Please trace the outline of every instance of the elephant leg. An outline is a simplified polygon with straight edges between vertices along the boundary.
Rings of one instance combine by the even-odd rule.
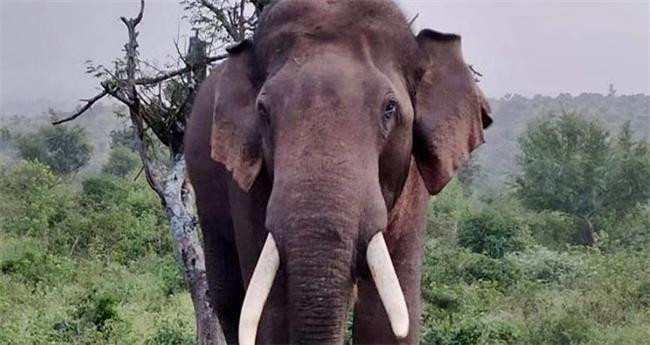
[[[354,311],[353,344],[382,345],[396,344],[405,345],[414,345],[419,344],[421,305],[420,287],[422,251],[421,244],[417,243],[418,235],[412,238],[407,238],[389,246],[391,257],[405,297],[409,312],[410,325],[408,336],[404,339],[398,340],[393,333],[388,318],[373,281],[369,274],[361,278],[357,283],[357,298]]]
[[[239,314],[243,302],[244,290],[238,254],[235,242],[233,225],[227,187],[225,170],[216,165],[211,165],[208,171],[194,171],[193,181],[203,237],[203,242],[210,301],[220,321],[228,344],[237,344],[237,337]]]
[[[221,324],[228,344],[237,344],[239,315],[244,296],[244,290],[237,252],[234,243],[225,240],[217,233],[214,224],[204,224],[202,222],[204,238],[204,248],[206,260],[206,267],[208,282],[210,289],[210,298]],[[222,227],[227,225],[221,224]]]
[[[239,261],[241,274],[246,287],[258,262],[259,255],[266,240],[268,233],[264,224],[266,217],[266,206],[270,192],[270,182],[263,173],[258,178],[250,191],[246,193],[233,183],[229,187],[229,198],[233,212],[234,235],[238,248]],[[257,344],[280,345],[289,344],[289,329],[286,317],[287,304],[284,268],[280,267],[269,296],[265,304],[257,333]]]
[[[259,327],[257,340],[259,344],[280,345],[285,345],[290,343],[289,338],[289,326],[287,318],[287,312],[286,287],[284,276],[284,270],[280,269],[277,275],[272,289],[265,305]]]

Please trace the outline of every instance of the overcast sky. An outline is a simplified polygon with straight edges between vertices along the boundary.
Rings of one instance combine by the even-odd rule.
[[[462,34],[466,60],[484,74],[482,86],[490,97],[500,97],[507,93],[555,95],[565,92],[576,94],[587,92],[606,93],[611,82],[620,94],[650,93],[650,6],[648,1],[613,1],[609,2],[563,1],[425,1],[399,0],[408,17],[420,13],[415,26]],[[92,96],[96,89],[96,81],[84,73],[84,61],[92,60],[98,63],[106,63],[119,54],[125,39],[125,30],[118,16],[134,16],[138,9],[138,0],[39,0],[0,0],[0,108],[7,111],[25,103],[51,102],[56,106],[70,106],[78,98]],[[149,0],[140,29],[141,57],[158,60],[161,65],[175,55],[174,38],[184,43],[190,27],[182,20],[183,11],[175,0]]]

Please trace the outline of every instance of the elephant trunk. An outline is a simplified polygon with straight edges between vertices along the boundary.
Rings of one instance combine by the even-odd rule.
[[[254,344],[257,326],[261,313],[279,266],[282,265],[286,280],[290,344],[339,344],[343,342],[347,312],[350,304],[354,281],[353,276],[353,264],[357,259],[357,253],[360,237],[359,229],[363,227],[380,229],[378,221],[376,226],[368,226],[367,205],[358,199],[367,195],[355,192],[355,188],[336,188],[341,183],[336,179],[310,179],[307,186],[294,183],[288,187],[277,182],[267,210],[267,227],[270,232],[249,286],[243,306],[240,322],[240,341],[242,345]],[[364,254],[395,334],[400,339],[408,332],[408,313],[402,292],[382,234],[377,232],[371,239]]]
[[[345,321],[352,291],[353,283],[352,275],[353,241],[346,241],[335,234],[339,232],[340,227],[352,225],[335,224],[332,220],[321,220],[313,224],[319,229],[303,227],[298,235],[287,238],[287,263],[286,268],[287,278],[290,330],[290,339],[292,344],[339,344],[343,342]],[[347,234],[352,232],[346,229]]]

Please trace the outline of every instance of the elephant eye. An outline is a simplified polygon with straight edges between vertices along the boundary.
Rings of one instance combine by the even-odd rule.
[[[383,116],[385,120],[389,120],[395,117],[395,116],[397,112],[397,108],[398,106],[396,101],[392,100],[391,100],[385,105]]]

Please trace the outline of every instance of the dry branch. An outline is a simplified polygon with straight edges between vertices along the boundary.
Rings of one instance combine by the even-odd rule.
[[[85,100],[86,104],[69,117],[52,123],[58,124],[73,120],[83,114],[102,98],[108,95],[120,101],[128,107],[130,119],[136,135],[137,149],[143,165],[142,170],[150,187],[158,196],[171,228],[174,239],[176,253],[193,302],[196,320],[197,340],[199,345],[219,345],[226,343],[218,320],[209,299],[208,288],[203,251],[198,237],[190,185],[186,178],[186,169],[183,153],[182,142],[184,123],[196,90],[191,78],[193,75],[197,83],[205,79],[198,73],[205,73],[205,65],[223,59],[227,56],[205,57],[205,44],[197,38],[190,41],[190,52],[201,52],[196,59],[182,59],[186,66],[178,70],[166,72],[154,78],[135,78],[138,71],[138,33],[136,29],[144,15],[144,0],[141,0],[138,15],[134,18],[120,17],[128,32],[128,40],[124,47],[126,65],[115,64],[115,74],[107,70],[108,79],[101,82],[103,90],[92,98]],[[161,83],[181,75],[188,75],[186,86],[177,107],[165,105],[161,97],[153,99],[144,93],[150,85],[158,85],[159,97],[162,93]],[[147,133],[152,133],[169,148],[168,170],[165,177],[157,170],[156,160],[152,154],[151,138]]]
[[[146,78],[142,78],[136,79],[135,84],[138,85],[150,85],[157,84],[164,81],[175,77],[181,75],[185,74],[191,71],[194,66],[190,65],[189,65],[177,70],[166,72],[158,76],[154,77]],[[210,64],[227,58],[228,57],[227,53],[213,57],[209,57],[205,59],[205,65]]]
[[[87,103],[74,113],[68,117],[60,120],[55,121],[51,124],[58,125],[73,120],[80,116],[92,107],[95,103],[109,94],[107,90],[104,90],[98,94],[90,99],[84,100],[81,100]]]

